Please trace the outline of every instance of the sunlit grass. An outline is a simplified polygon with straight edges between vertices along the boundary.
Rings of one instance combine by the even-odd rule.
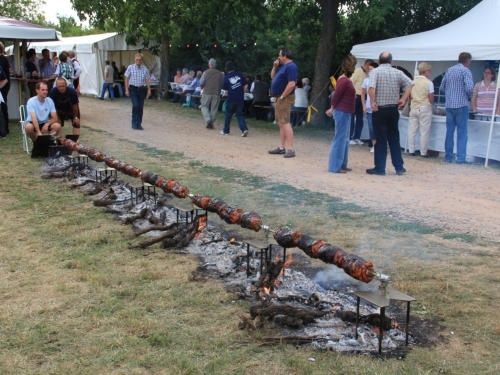
[[[0,149],[0,210],[2,216],[0,234],[0,374],[134,373],[201,374],[486,374],[499,372],[499,325],[496,318],[499,298],[498,245],[465,234],[447,233],[413,223],[403,223],[363,210],[348,202],[285,185],[274,185],[262,178],[185,159],[183,155],[119,140],[106,133],[84,129],[88,143],[114,156],[181,181],[194,190],[223,198],[232,204],[256,210],[270,223],[291,225],[369,258],[394,277],[394,286],[418,298],[412,310],[420,318],[439,319],[445,327],[445,341],[436,347],[416,348],[402,361],[315,351],[291,346],[260,346],[259,331],[254,335],[237,329],[238,315],[248,312],[248,305],[225,292],[221,281],[192,282],[189,277],[199,262],[194,257],[172,254],[156,247],[146,252],[136,252],[128,249],[131,230],[91,204],[78,190],[71,190],[61,181],[39,179],[41,161],[29,159],[22,151],[18,134],[3,140]],[[263,235],[246,232],[241,234],[265,242]],[[175,200],[175,204],[190,205],[185,201]]]

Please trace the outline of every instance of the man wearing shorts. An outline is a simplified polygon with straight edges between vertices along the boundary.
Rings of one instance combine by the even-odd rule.
[[[27,123],[25,129],[27,134],[34,142],[39,135],[46,134],[53,134],[58,136],[62,126],[58,123],[56,109],[53,100],[48,97],[48,87],[46,82],[38,82],[35,87],[37,95],[29,99],[27,103]]]
[[[55,106],[59,123],[64,126],[64,120],[71,120],[73,129],[73,135],[80,135],[80,122],[79,99],[76,90],[68,86],[67,82],[63,77],[58,77],[55,82],[55,85],[50,92],[50,97],[53,101]]]
[[[269,151],[269,154],[282,155],[286,158],[291,158],[295,157],[295,152],[293,142],[293,130],[290,121],[290,116],[291,108],[294,103],[294,91],[298,75],[298,66],[291,60],[292,56],[292,52],[286,49],[281,49],[277,59],[273,62],[273,67],[270,74],[272,79],[271,88],[271,95],[275,101],[275,118],[280,130],[280,146]]]

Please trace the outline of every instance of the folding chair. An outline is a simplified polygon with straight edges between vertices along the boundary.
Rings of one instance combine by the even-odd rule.
[[[20,124],[23,140],[22,138],[23,146],[23,150],[28,154],[30,154],[30,150],[29,143],[25,128],[26,127],[27,119],[27,114],[26,109],[24,105],[20,105],[19,110],[20,120]]]

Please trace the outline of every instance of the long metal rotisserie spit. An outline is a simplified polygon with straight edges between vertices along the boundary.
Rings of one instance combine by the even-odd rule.
[[[191,194],[189,188],[175,180],[164,177],[150,171],[143,171],[136,167],[123,161],[113,158],[94,148],[88,147],[68,139],[60,137],[58,142],[70,150],[87,156],[97,162],[104,162],[108,167],[113,168],[131,177],[140,178],[143,182],[148,183],[174,195],[179,198],[190,198],[193,204],[210,212],[216,213],[226,223],[239,225],[244,228],[253,230],[257,232],[262,229],[273,233],[274,238],[278,244],[285,248],[298,247],[310,257],[319,259],[326,263],[335,265],[352,277],[363,282],[368,283],[376,277],[385,276],[375,272],[373,263],[353,254],[349,254],[339,247],[330,244],[322,240],[316,240],[309,236],[298,231],[285,228],[272,229],[270,226],[264,225],[261,216],[255,212],[232,207],[222,200],[203,195]]]

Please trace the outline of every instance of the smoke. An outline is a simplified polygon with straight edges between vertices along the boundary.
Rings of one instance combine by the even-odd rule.
[[[375,287],[372,283],[368,284],[364,283],[353,278],[346,274],[343,270],[332,265],[328,265],[314,276],[314,280],[318,285],[327,290],[344,290],[349,289],[364,290],[366,291],[375,289]]]

